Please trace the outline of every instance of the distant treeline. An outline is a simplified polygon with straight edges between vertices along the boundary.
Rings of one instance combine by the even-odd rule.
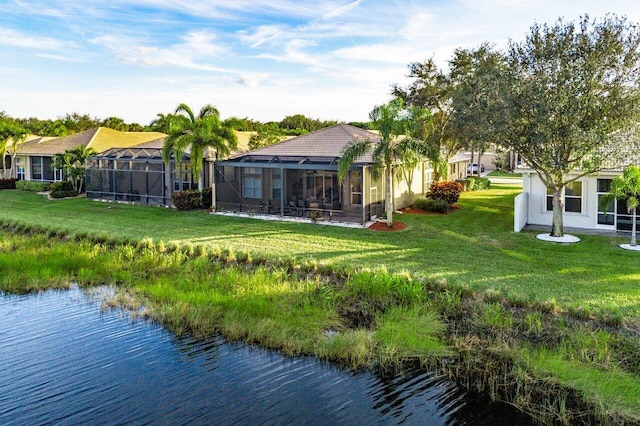
[[[120,131],[133,131],[137,132],[154,131],[169,133],[169,125],[174,114],[158,114],[156,119],[147,125],[143,125],[136,123],[127,123],[119,117],[110,117],[103,119],[85,114],[73,113],[67,114],[54,120],[48,119],[43,120],[34,117],[26,118],[16,118],[8,116],[5,112],[0,112],[0,121],[11,122],[25,129],[30,133],[42,136],[54,136],[61,137],[98,127],[105,127]],[[253,131],[281,137],[300,135],[334,125],[339,122],[331,120],[327,121],[309,118],[300,114],[285,117],[281,122],[268,122],[264,123],[247,118],[232,117],[225,120],[234,129],[240,131]],[[370,123],[359,122],[350,124],[367,129]]]

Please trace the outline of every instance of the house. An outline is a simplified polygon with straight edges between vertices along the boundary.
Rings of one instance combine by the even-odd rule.
[[[631,231],[632,223],[632,217],[627,210],[625,200],[620,200],[610,205],[606,212],[602,212],[599,207],[599,199],[609,191],[612,179],[621,175],[624,168],[628,165],[633,164],[640,165],[640,153],[629,144],[622,145],[620,158],[626,158],[622,161],[609,160],[603,170],[599,173],[580,177],[565,187],[565,202],[563,220],[563,226],[588,230],[619,231]],[[523,163],[515,170],[523,174],[523,192],[516,197],[514,208],[514,231],[519,232],[527,225],[552,225],[552,194],[542,182],[537,172]],[[571,176],[577,177],[579,172],[575,170]]]
[[[54,155],[62,153],[66,150],[75,148],[79,146],[84,146],[92,148],[99,153],[115,147],[125,147],[132,146],[164,136],[164,134],[155,132],[122,132],[104,127],[100,127],[64,137],[57,138],[51,137],[36,137],[18,145],[16,159],[16,177],[21,180],[32,180],[52,182],[64,180],[63,171],[52,168],[52,159]]]
[[[364,222],[383,213],[385,195],[384,178],[371,175],[372,159],[370,154],[362,156],[351,167],[343,182],[338,182],[338,163],[344,148],[354,141],[366,139],[380,141],[380,135],[346,124],[338,124],[266,147],[247,152],[215,163],[215,208],[239,211],[249,211],[276,214],[309,214],[313,212],[342,220]],[[396,207],[401,208],[412,203],[415,194],[424,194],[429,187],[433,170],[427,163],[421,162],[405,179],[393,188]]]
[[[197,189],[197,176],[193,176],[190,163],[190,153],[188,148],[178,162],[174,157],[167,165],[162,158],[162,148],[164,144],[164,137],[126,148],[112,148],[89,158],[86,169],[86,190],[87,198],[99,200],[128,202],[151,205],[172,206],[172,192]],[[205,188],[211,187],[215,155],[215,151],[207,149],[204,153],[203,170]],[[234,153],[239,154],[247,151],[249,138],[253,132],[235,132],[238,139],[238,148]]]

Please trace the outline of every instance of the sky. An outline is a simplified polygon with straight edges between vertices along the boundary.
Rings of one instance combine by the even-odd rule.
[[[553,24],[559,18],[574,22],[587,13],[591,18],[602,18],[608,13],[627,16],[632,22],[640,22],[640,2],[633,0],[333,0],[0,0],[0,110],[13,117],[51,119],[75,112],[102,118],[114,116],[146,126],[158,115],[173,112],[180,103],[187,103],[195,112],[207,103],[216,106],[222,117],[246,117],[261,121],[279,121],[287,115],[300,114],[323,120],[366,121],[373,107],[389,101],[392,84],[409,85],[408,64],[432,57],[444,69],[456,48],[474,48],[486,41],[503,50],[510,41],[523,41],[533,24]]]

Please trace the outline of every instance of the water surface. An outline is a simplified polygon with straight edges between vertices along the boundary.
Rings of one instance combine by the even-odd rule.
[[[120,310],[101,312],[99,301],[92,300],[79,289],[66,291],[46,291],[35,295],[21,296],[0,295],[0,425],[150,424],[283,425],[413,424],[430,425],[476,424],[499,425],[529,424],[529,420],[506,405],[491,403],[484,398],[468,394],[454,384],[422,370],[414,370],[390,377],[381,377],[373,373],[344,371],[310,357],[284,357],[274,352],[225,342],[221,337],[201,342],[187,338],[178,339],[159,325],[144,321],[134,321]]]

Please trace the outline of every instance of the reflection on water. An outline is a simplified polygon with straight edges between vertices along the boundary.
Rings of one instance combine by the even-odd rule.
[[[436,378],[430,373],[416,370],[390,377],[379,377],[370,372],[358,373],[343,371],[309,357],[286,358],[273,352],[227,343],[221,337],[200,343],[189,339],[177,339],[158,325],[140,321],[134,323],[118,310],[101,314],[98,304],[90,301],[82,291],[75,289],[68,291],[50,291],[28,296],[0,296],[0,424],[32,425],[41,424],[218,424],[430,424],[526,424],[527,420],[506,406],[471,397],[449,382]]]

